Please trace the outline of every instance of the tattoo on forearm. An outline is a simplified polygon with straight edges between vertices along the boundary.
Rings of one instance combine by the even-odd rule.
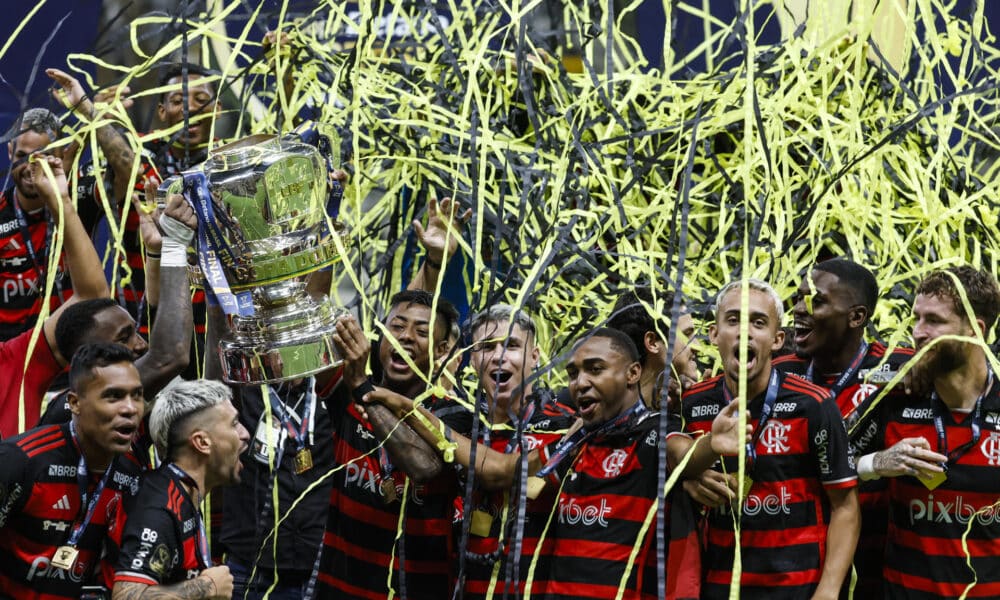
[[[120,583],[116,585],[113,596],[113,600],[196,600],[210,598],[213,591],[212,582],[205,577],[197,577],[177,584],[165,586],[149,586],[137,583]]]

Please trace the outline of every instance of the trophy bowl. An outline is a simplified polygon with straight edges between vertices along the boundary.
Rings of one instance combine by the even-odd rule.
[[[198,266],[189,268],[193,284],[204,288],[210,302],[217,302],[228,316],[228,331],[220,332],[219,352],[225,382],[241,384],[260,384],[305,377],[343,363],[332,341],[336,320],[347,312],[326,297],[314,298],[305,290],[308,275],[325,268],[332,268],[343,259],[336,242],[346,236],[348,228],[330,217],[329,170],[317,148],[293,138],[257,134],[214,149],[206,162],[162,183],[159,194],[183,193],[198,215],[197,254]]]

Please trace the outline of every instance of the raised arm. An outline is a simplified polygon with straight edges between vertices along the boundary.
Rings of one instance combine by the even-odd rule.
[[[43,333],[57,360],[62,364],[66,364],[69,357],[62,357],[58,352],[55,340],[56,323],[64,310],[77,301],[109,296],[109,290],[98,255],[72,203],[69,193],[62,160],[51,156],[35,155],[29,167],[36,185],[56,223],[62,225],[63,239],[63,253],[73,286],[74,295],[58,309],[52,313],[43,325]],[[51,178],[46,174],[42,163],[46,164],[51,173]]]
[[[416,482],[429,481],[438,475],[443,468],[443,462],[433,447],[389,409],[380,405],[375,405],[365,412],[377,436],[384,444],[394,463]],[[344,360],[343,375],[343,382],[351,392],[371,385],[365,371],[371,346],[354,317],[347,317],[338,321],[333,339]]]
[[[157,307],[158,316],[151,329],[149,351],[135,362],[148,398],[153,398],[158,391],[187,367],[193,326],[192,307],[187,271],[186,251],[197,226],[197,219],[192,209],[183,196],[175,194],[169,197],[164,211],[159,220],[162,233],[161,257],[159,267],[159,303]]]
[[[434,292],[443,267],[448,262],[458,249],[458,240],[461,235],[461,226],[471,218],[473,210],[469,209],[458,215],[458,203],[446,198],[439,202],[432,198],[428,203],[428,222],[425,229],[419,219],[412,222],[418,240],[425,251],[425,259],[419,271],[411,280],[406,289]]]
[[[120,204],[133,186],[132,174],[135,161],[135,154],[125,137],[112,125],[108,123],[97,128],[95,132],[98,144],[103,152],[110,168],[114,173],[113,201]],[[85,120],[91,121],[98,117],[93,103],[86,95],[78,80],[59,69],[49,68],[45,73],[61,87],[56,94],[61,103]]]

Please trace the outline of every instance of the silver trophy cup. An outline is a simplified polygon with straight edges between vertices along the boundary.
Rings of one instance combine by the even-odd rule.
[[[309,274],[342,261],[334,236],[345,237],[345,227],[327,215],[328,168],[314,146],[286,138],[258,134],[215,149],[204,164],[162,184],[160,194],[183,192],[199,217],[199,229],[197,237],[198,267],[191,267],[192,280],[214,298],[228,315],[229,331],[221,332],[218,351],[227,383],[255,384],[300,378],[338,365],[342,362],[332,341],[336,319],[346,312],[325,297],[318,301],[305,292]]]

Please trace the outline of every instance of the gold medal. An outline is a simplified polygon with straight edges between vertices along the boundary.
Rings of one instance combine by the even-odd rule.
[[[545,487],[546,483],[545,479],[535,476],[528,478],[527,485],[527,498],[533,500],[538,497]]]
[[[386,477],[381,480],[380,487],[383,497],[383,501],[387,504],[394,503],[397,499],[397,495],[395,482],[392,477]]]
[[[489,537],[492,529],[493,516],[487,512],[482,510],[476,510],[472,512],[471,526],[470,530],[473,535],[480,537]]]
[[[60,569],[67,570],[71,570],[75,562],[79,552],[75,547],[66,545],[58,548],[50,562],[51,565]]]
[[[939,473],[931,473],[931,478],[925,478],[919,475],[917,478],[927,489],[932,491],[942,484],[946,480],[947,476],[945,472]]]
[[[753,484],[753,479],[747,474],[745,474],[743,480],[743,487],[742,491],[741,502],[745,502],[749,495]]]
[[[313,461],[310,448],[302,448],[296,453],[295,460],[295,474],[301,474],[309,470],[313,467]]]

